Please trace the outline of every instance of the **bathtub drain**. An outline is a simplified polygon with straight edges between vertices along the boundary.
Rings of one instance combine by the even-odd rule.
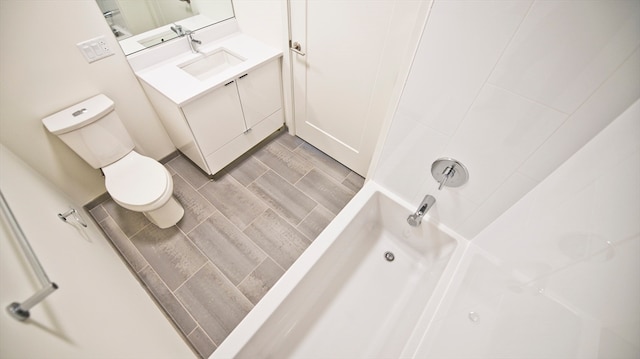
[[[391,262],[392,261],[396,258],[395,257],[393,253],[389,251],[385,252],[384,256],[386,260]]]

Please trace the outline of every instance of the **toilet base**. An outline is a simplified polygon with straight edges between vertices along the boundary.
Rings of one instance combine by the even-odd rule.
[[[157,209],[152,211],[144,212],[143,213],[148,220],[158,227],[163,229],[168,228],[176,224],[180,220],[181,220],[184,214],[184,210],[183,208],[172,195],[170,199],[164,205]]]

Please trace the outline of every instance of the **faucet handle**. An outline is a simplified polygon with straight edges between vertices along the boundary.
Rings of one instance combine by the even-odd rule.
[[[456,160],[451,158],[440,158],[433,163],[431,169],[432,175],[439,184],[438,190],[441,190],[445,185],[449,187],[457,187],[461,186],[467,182],[469,178],[469,174],[467,169],[463,164]]]
[[[182,25],[173,23],[173,26],[170,27],[172,31],[174,31],[177,35],[181,37],[185,35],[185,33],[184,29]]]

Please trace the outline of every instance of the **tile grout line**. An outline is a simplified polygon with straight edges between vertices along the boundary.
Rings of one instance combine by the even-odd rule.
[[[177,298],[176,294],[175,296],[175,292],[176,292],[181,288],[191,279],[211,261],[206,256],[204,257],[208,259],[196,270],[178,286],[177,286],[175,290],[172,290],[168,285],[167,287],[172,294]]]
[[[288,219],[283,217],[279,214],[277,209],[268,202],[263,199],[254,193],[249,189],[250,193],[251,192],[267,206],[271,209],[276,213],[283,219],[288,223],[297,228],[303,220],[305,218],[320,204],[318,202],[303,191],[298,188],[294,185],[292,185],[281,176],[270,168],[265,174],[270,171],[274,173],[274,175],[280,178],[287,183],[297,190],[305,196],[315,203],[315,204],[311,209],[305,216],[305,217],[301,219],[299,223],[293,223]],[[261,188],[259,184],[254,185]],[[256,179],[252,185],[258,180]],[[265,176],[263,175],[258,178]]]
[[[137,274],[141,271],[147,266],[150,266],[150,264],[146,257],[140,252],[131,239],[124,231],[116,219],[112,217],[105,208],[105,213],[107,213],[107,217],[106,217],[100,222],[98,224],[102,229],[108,239],[111,243],[117,250],[120,254],[120,257],[128,264],[131,269],[131,271]],[[111,219],[126,240],[130,243],[132,247],[135,251],[146,264],[146,266],[143,266],[140,270],[136,271],[133,264],[129,260],[124,252],[117,243],[117,242],[112,240],[111,238],[100,224],[106,221],[107,219]],[[138,234],[143,229],[147,227],[145,226],[133,235]]]

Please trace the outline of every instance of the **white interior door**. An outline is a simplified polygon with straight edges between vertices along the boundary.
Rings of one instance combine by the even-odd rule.
[[[300,43],[300,52],[292,52],[292,65],[295,131],[297,135],[361,175],[366,176],[384,119],[390,106],[394,106],[401,90],[397,83],[404,81],[403,69],[408,69],[415,44],[428,8],[427,1],[407,1],[399,0],[377,1],[347,0],[337,1],[315,0],[289,0],[290,12],[290,40]]]

